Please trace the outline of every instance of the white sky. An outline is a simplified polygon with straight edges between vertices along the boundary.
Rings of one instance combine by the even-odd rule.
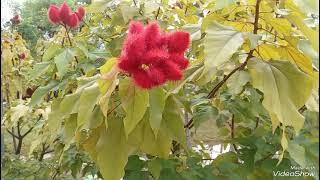
[[[11,9],[10,4],[14,2],[15,3],[21,4],[26,0],[1,0],[1,25],[6,22],[12,18],[13,14],[12,7]]]

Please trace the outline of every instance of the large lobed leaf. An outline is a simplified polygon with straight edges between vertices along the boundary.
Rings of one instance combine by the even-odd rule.
[[[263,102],[264,107],[268,110],[271,117],[272,122],[273,126],[273,132],[280,123],[286,126],[292,126],[297,133],[301,129],[304,123],[304,118],[298,111],[306,102],[308,99],[310,97],[313,85],[312,78],[308,75],[302,72],[295,66],[288,61],[275,61],[265,62],[259,59],[252,59],[249,64],[249,70],[251,75],[252,81],[253,86],[258,89],[264,93],[264,98]]]

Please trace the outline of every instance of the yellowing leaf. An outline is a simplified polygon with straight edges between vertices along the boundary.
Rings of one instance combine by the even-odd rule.
[[[186,137],[184,127],[184,121],[181,114],[181,109],[178,105],[176,100],[175,100],[173,96],[169,96],[166,102],[165,108],[163,112],[163,120],[162,120],[164,124],[165,132],[169,134],[170,137],[179,142],[185,147],[186,147]]]
[[[308,27],[305,23],[302,17],[298,15],[299,14],[294,12],[289,15],[285,17],[290,21],[296,26],[297,26],[300,31],[306,36],[312,45],[313,48],[318,52],[319,52],[319,32],[316,31]]]
[[[126,78],[121,80],[119,86],[119,95],[121,99],[121,104],[126,113],[126,116],[124,120],[125,133],[127,137],[129,134],[136,126],[143,117],[148,105],[149,105],[149,95],[147,90],[140,89],[139,87],[135,86],[130,78]]]
[[[302,53],[298,50],[295,48],[291,46],[281,46],[277,49],[283,59],[289,60],[294,63],[305,72],[309,74],[309,75],[313,75],[313,71],[312,62],[310,58]]]
[[[134,130],[130,134],[128,138],[128,143],[133,146],[138,147],[141,151],[154,156],[158,156],[160,157],[167,158],[170,152],[172,138],[170,138],[168,134],[165,130],[163,124],[165,123],[161,123],[161,127],[158,131],[157,136],[155,136],[153,131],[151,128],[149,120],[150,119],[149,114],[147,111],[145,115],[143,118]]]
[[[272,15],[268,13],[263,13],[262,15],[261,13],[261,18],[265,21],[267,25],[269,25],[275,29],[276,31],[282,35],[282,37],[291,35],[292,30],[290,22],[286,19],[282,18],[276,18]]]
[[[227,86],[228,86],[231,93],[234,94],[239,94],[242,90],[244,85],[248,82],[249,82],[250,78],[249,74],[245,71],[238,71],[232,76],[231,77],[227,82]]]
[[[62,77],[66,74],[69,63],[70,62],[71,62],[74,57],[74,56],[71,50],[69,49],[67,49],[65,50],[54,58],[54,61],[58,70],[58,74],[61,78]]]
[[[112,118],[108,120],[108,125],[109,127],[107,131],[105,128],[101,128],[99,140],[96,145],[97,159],[97,163],[101,173],[104,179],[111,180],[117,180],[121,179],[124,174],[124,168],[127,162],[129,153],[129,147],[127,143],[124,129],[123,122],[118,119]]]
[[[260,57],[264,60],[269,60],[273,59],[273,60],[277,59],[281,59],[281,56],[279,54],[276,46],[269,44],[262,44],[257,47],[258,54],[257,52],[254,52],[254,54],[256,57]]]
[[[206,73],[211,69],[220,65],[228,61],[231,57],[238,49],[242,44],[243,44],[244,40],[242,33],[237,31],[230,27],[224,26],[215,22],[207,28],[206,33],[207,33],[204,44],[206,57],[204,62],[205,68],[202,75]]]
[[[297,133],[301,129],[304,123],[304,117],[297,110],[302,107],[310,97],[313,86],[312,78],[306,74],[300,71],[292,64],[288,61],[275,61],[265,62],[261,60],[257,59],[252,59],[249,63],[249,69],[252,81],[253,86],[258,89],[264,93],[264,99],[262,103],[269,112],[272,122],[274,131],[280,122],[285,126],[292,126]]]
[[[79,127],[85,123],[90,117],[93,112],[93,110],[98,101],[100,93],[100,91],[97,83],[96,83],[89,87],[87,87],[85,88],[82,93],[79,100],[79,106],[77,122],[77,126]]]

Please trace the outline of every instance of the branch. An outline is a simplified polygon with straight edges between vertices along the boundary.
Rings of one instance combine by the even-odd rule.
[[[207,98],[211,99],[215,97],[215,96],[218,91],[223,85],[233,74],[239,70],[240,70],[244,69],[248,62],[248,60],[252,58],[253,56],[254,49],[253,49],[251,50],[250,50],[246,59],[244,63],[243,63],[239,66],[233,70],[227,75],[211,90],[207,96]],[[257,34],[259,27],[259,20],[260,4],[261,0],[257,0],[255,8],[256,13],[255,14],[255,19],[253,24],[254,24],[253,34]],[[193,119],[191,119],[185,126],[185,128],[191,128],[192,126]]]
[[[119,103],[119,104],[114,107],[114,108],[107,112],[107,115],[111,114],[115,109],[121,105],[121,103]]]
[[[30,129],[21,136],[21,138],[23,138],[27,135],[33,130],[35,126],[41,119],[42,118],[42,114],[41,113],[38,119]]]
[[[7,132],[11,135],[17,139],[19,139],[19,137],[12,132],[8,129],[7,128]]]
[[[234,124],[234,115],[232,115],[231,124],[231,138],[234,139],[234,127],[235,129]],[[233,142],[232,146],[233,145],[235,151],[238,153],[238,150],[235,144]]]

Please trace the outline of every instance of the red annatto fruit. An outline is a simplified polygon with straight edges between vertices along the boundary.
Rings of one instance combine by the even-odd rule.
[[[184,57],[184,53],[171,53],[169,59],[171,61],[178,65],[181,70],[182,70],[186,69],[189,64],[189,61]]]
[[[66,23],[69,27],[74,28],[78,26],[79,25],[79,21],[78,16],[74,13],[72,13],[68,19],[67,23]]]
[[[143,32],[144,28],[143,24],[141,22],[137,21],[131,21],[129,25],[129,33],[132,34],[138,34]]]
[[[160,85],[166,82],[166,77],[165,75],[158,67],[154,66],[150,66],[148,70],[147,69],[148,76],[151,80],[153,82],[154,86]]]
[[[136,70],[134,74],[132,76],[133,79],[135,84],[140,87],[142,88],[149,89],[153,87],[154,86],[154,82],[152,80],[149,76],[149,75],[146,71],[142,69],[137,69],[139,70]]]
[[[26,54],[24,53],[20,53],[22,54],[18,54],[18,58],[21,60],[24,60],[26,58]]]
[[[183,76],[182,72],[181,71],[178,66],[174,62],[170,61],[163,61],[165,62],[161,64],[161,69],[162,71],[165,75],[168,80],[172,80],[176,81],[177,80],[181,80]]]
[[[55,24],[60,22],[61,20],[60,18],[59,7],[55,5],[50,5],[48,9],[48,18],[51,23]]]
[[[136,70],[141,66],[141,62],[140,64],[139,60],[135,59],[131,60],[133,59],[127,59],[129,58],[125,55],[121,55],[119,59],[118,58],[119,63],[118,61],[118,67],[124,71],[131,74],[132,73]]]
[[[137,35],[128,36],[125,41],[124,48],[125,53],[127,54],[129,58],[134,59],[141,59],[141,58],[145,53],[146,49],[145,44],[145,39],[143,35],[141,34],[135,34]]]
[[[19,15],[15,15],[14,17],[9,20],[13,23],[11,24],[15,24],[15,25],[20,23],[21,21],[21,17]]]
[[[69,20],[70,16],[72,12],[70,8],[66,2],[64,2],[60,8],[59,13],[61,21],[65,24],[67,24]]]
[[[188,32],[180,31],[175,31],[177,32],[173,32],[168,35],[168,50],[171,52],[183,52],[188,48],[190,40],[190,36]]]
[[[84,7],[80,6],[76,9],[78,10],[75,12],[78,17],[79,21],[83,21],[82,20],[85,15],[85,11]]]
[[[160,28],[157,22],[150,22],[146,27],[144,31],[145,34],[146,46],[148,50],[153,48],[157,48],[158,47],[158,43],[160,38]]]
[[[161,49],[155,49],[151,50],[145,53],[145,54],[142,58],[142,62],[145,64],[158,64],[165,60],[167,60],[169,58],[169,54],[165,51]]]

